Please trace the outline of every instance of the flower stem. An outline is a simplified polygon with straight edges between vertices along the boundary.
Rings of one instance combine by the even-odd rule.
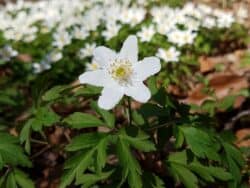
[[[131,105],[131,101],[129,97],[127,97],[127,105],[128,113],[127,114],[129,127],[130,126],[132,125],[132,112]]]

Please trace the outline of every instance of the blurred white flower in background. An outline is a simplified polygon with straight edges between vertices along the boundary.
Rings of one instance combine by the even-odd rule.
[[[193,30],[181,30],[177,29],[172,31],[167,34],[168,40],[173,43],[178,45],[180,47],[187,44],[192,44],[194,40],[197,35],[197,33],[192,31]]]
[[[40,61],[42,62],[38,63],[37,62],[32,64],[33,70],[33,72],[37,74],[45,71],[50,69],[51,68],[51,64],[46,61]]]
[[[6,62],[10,60],[12,58],[17,56],[18,54],[18,52],[11,47],[12,46],[7,45],[5,46],[4,47],[0,49],[0,60]]]
[[[83,27],[75,27],[73,30],[72,34],[72,38],[83,40],[87,38],[89,35],[89,31],[85,30],[87,29]]]
[[[229,28],[235,20],[235,18],[234,18],[232,13],[230,12],[225,12],[221,10],[217,9],[215,9],[213,13],[213,15],[217,17],[217,27],[220,28]]]
[[[85,84],[89,84],[103,87],[102,93],[98,100],[98,105],[102,108],[108,110],[113,108],[122,98],[125,95],[129,96],[138,101],[143,103],[148,101],[151,96],[150,90],[144,85],[143,81],[149,77],[159,72],[161,67],[159,59],[155,57],[151,57],[145,58],[141,61],[138,61],[138,53],[137,38],[134,36],[129,36],[125,41],[119,53],[117,53],[110,49],[102,46],[96,48],[93,53],[95,61],[99,64],[100,68],[94,71],[88,71],[79,76],[80,83]]]
[[[57,31],[55,34],[54,32],[53,39],[54,37],[53,46],[54,46],[60,49],[61,49],[65,46],[70,44],[71,42],[71,38],[72,38],[68,32],[64,30],[61,30]]]
[[[149,9],[147,6],[148,0],[137,0],[139,1],[125,0],[120,1],[114,0],[60,0],[56,0],[32,2],[19,0],[17,3],[8,3],[3,7],[0,6],[0,31],[7,40],[30,43],[35,42],[43,34],[52,34],[53,38],[52,44],[57,50],[53,49],[48,54],[40,63],[34,64],[35,72],[42,72],[51,68],[51,63],[56,62],[63,58],[62,51],[64,47],[71,44],[76,39],[82,40],[84,44],[87,37],[89,40],[79,52],[77,48],[79,58],[91,57],[96,46],[94,43],[96,39],[105,42],[119,35],[119,33],[125,26],[132,29],[136,28],[137,34],[141,42],[150,42],[155,33],[166,36],[166,41],[161,42],[170,42],[179,47],[193,43],[201,27],[210,29],[217,27],[222,29],[231,27],[235,21],[242,22],[247,18],[248,10],[241,5],[235,15],[229,12],[218,9],[214,9],[207,5],[188,2],[183,7],[175,8],[164,6],[153,5]],[[169,53],[173,55],[172,61],[176,61],[181,54],[173,47],[168,50],[159,49],[158,54],[164,61],[168,62],[172,58],[167,58],[165,51],[170,51]],[[91,70],[95,69],[97,64],[93,62],[86,65],[86,69]],[[153,20],[148,26],[145,26],[144,21],[146,17]]]
[[[207,17],[203,19],[202,26],[206,28],[210,29],[216,26],[216,19],[213,17]]]
[[[106,30],[102,31],[102,36],[104,36],[106,40],[108,40],[115,36],[117,36],[118,33],[121,27],[121,25],[114,23],[107,23],[106,26]]]
[[[248,15],[249,11],[248,13],[249,10],[245,7],[242,5],[240,5],[236,13],[236,18],[238,22],[243,23],[248,17]]]
[[[51,63],[56,62],[62,59],[63,57],[63,55],[61,51],[55,50],[51,52],[50,53],[47,58],[49,62],[53,62]]]
[[[141,31],[138,32],[137,35],[140,39],[142,42],[149,42],[156,32],[154,27],[155,26],[151,25],[149,26],[145,27],[147,26],[142,27]]]
[[[171,47],[167,50],[162,48],[159,48],[156,54],[156,56],[162,59],[166,62],[177,62],[179,61],[179,57],[181,53],[178,51],[177,50],[175,47]]]
[[[79,58],[83,59],[83,58],[92,56],[93,54],[94,49],[96,48],[96,44],[94,43],[90,44],[88,43],[84,45],[86,46],[85,47],[80,49],[79,54]]]
[[[131,8],[124,7],[120,14],[117,16],[119,16],[119,20],[123,23],[131,25],[132,27],[140,23],[144,19],[146,14],[146,10],[144,8],[134,7],[129,7]]]

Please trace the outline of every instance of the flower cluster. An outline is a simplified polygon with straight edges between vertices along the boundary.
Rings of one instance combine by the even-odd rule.
[[[166,37],[166,41],[173,45],[168,49],[159,47],[157,55],[166,62],[177,62],[178,58],[181,54],[181,47],[193,44],[198,34],[200,28],[205,28],[210,29],[215,27],[220,28],[229,28],[236,20],[236,18],[245,19],[244,15],[234,15],[230,12],[226,12],[219,9],[213,9],[207,5],[201,4],[187,3],[181,8],[171,8],[166,5],[162,6],[147,6],[148,1],[144,0],[137,1],[127,0],[122,1],[112,0],[60,0],[56,0],[33,2],[18,0],[15,4],[9,3],[5,6],[0,8],[0,31],[2,31],[5,38],[10,41],[20,41],[29,43],[35,40],[40,34],[51,33],[53,40],[51,44],[53,48],[50,53],[39,62],[34,64],[35,72],[41,72],[50,68],[52,61],[47,57],[56,52],[60,54],[58,60],[63,56],[62,52],[65,47],[72,44],[76,40],[88,41],[89,44],[85,44],[77,53],[81,59],[91,56],[93,50],[96,45],[92,35],[100,37],[106,42],[119,35],[119,31],[124,27],[128,26],[133,29],[136,25],[137,31],[132,34],[136,34],[141,42],[150,42],[157,33]],[[88,69],[93,65],[89,65]]]

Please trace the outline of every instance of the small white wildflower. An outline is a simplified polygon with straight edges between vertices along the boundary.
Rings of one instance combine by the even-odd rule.
[[[121,27],[119,24],[113,23],[108,23],[106,27],[107,27],[106,30],[103,31],[102,34],[105,38],[107,40],[108,40],[117,35]]]
[[[63,58],[63,56],[62,52],[56,50],[54,51],[53,51],[49,54],[48,59],[48,60],[52,62],[56,62]]]
[[[203,19],[202,26],[209,29],[210,29],[216,26],[216,19],[213,17],[206,17]]]
[[[93,52],[96,47],[96,44],[94,43],[90,44],[86,44],[85,47],[80,49],[79,53],[79,57],[82,59],[86,57],[88,57],[92,56]]]
[[[142,42],[149,42],[154,35],[156,31],[155,30],[153,26],[152,25],[148,27],[142,27],[141,31],[138,32],[137,35],[140,39]]]
[[[39,73],[43,72],[50,69],[51,68],[51,64],[46,61],[42,61],[39,63],[33,63],[33,65],[32,65],[34,73],[38,74]]]
[[[72,36],[73,38],[83,40],[89,36],[89,31],[88,31],[82,27],[78,28],[80,27],[75,27],[73,31]]]
[[[179,29],[171,31],[167,34],[168,40],[173,43],[179,45],[177,46],[182,46],[187,44],[191,44],[193,43],[195,38],[197,34],[198,33],[191,31],[193,30],[177,30]]]
[[[227,28],[231,27],[232,24],[235,20],[235,18],[234,18],[232,13],[230,12],[224,12],[218,9],[217,9],[213,12],[214,16],[218,17],[217,18],[217,27],[220,28]]]
[[[175,49],[177,48],[173,47],[171,47],[167,50],[160,48],[158,50],[156,56],[162,59],[166,62],[178,62],[179,60],[180,52]]]
[[[63,30],[58,32],[57,32],[53,35],[54,39],[53,46],[57,47],[57,48],[61,49],[65,46],[70,44],[71,42],[71,37],[67,31]]]

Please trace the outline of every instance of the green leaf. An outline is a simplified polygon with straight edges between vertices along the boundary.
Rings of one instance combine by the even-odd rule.
[[[79,88],[75,93],[75,96],[92,96],[100,94],[102,89],[101,87],[97,87],[89,85],[87,85],[87,86],[83,88]]]
[[[45,93],[42,98],[44,101],[52,101],[57,99],[61,97],[61,92],[67,88],[69,86],[56,86],[52,88]]]
[[[137,149],[146,152],[148,152],[156,150],[155,146],[153,142],[149,140],[150,137],[141,131],[139,131],[139,132],[136,136],[132,137],[126,134],[125,130],[123,129],[121,132],[120,137],[125,140],[126,140],[127,143]]]
[[[119,162],[122,167],[122,184],[127,178],[128,180],[128,185],[129,183],[130,187],[137,188],[142,188],[142,184],[141,175],[142,174],[141,169],[139,164],[135,158],[132,154],[130,150],[129,144],[124,138],[119,136],[117,144],[117,153],[119,160]]]
[[[173,164],[170,164],[171,171],[175,173],[183,184],[184,184],[186,188],[198,188],[198,180],[196,176],[187,168],[186,168],[182,165],[175,163],[171,163]]]
[[[106,163],[107,157],[107,150],[108,146],[110,139],[109,141],[110,137],[108,136],[107,136],[101,140],[100,141],[96,147],[97,148],[96,161],[97,172],[100,173],[102,169],[103,168],[104,168]]]
[[[232,107],[236,98],[236,96],[226,96],[222,101],[218,103],[217,107],[220,109],[227,110]]]
[[[239,183],[240,182],[242,177],[241,174],[241,168],[244,166],[245,162],[240,151],[238,150],[233,146],[225,142],[221,145],[223,145],[225,151],[226,157],[225,155],[225,159],[227,162],[228,167],[230,172],[233,176],[234,181],[235,183]]]
[[[6,181],[6,187],[9,188],[16,188],[17,186],[16,185],[15,178],[13,173],[9,173],[9,174]]]
[[[179,148],[183,145],[184,141],[184,135],[182,131],[177,128],[175,130],[175,136],[176,134],[175,138],[176,136],[175,147],[178,148]]]
[[[157,82],[156,77],[152,77],[154,76],[150,77],[147,81],[147,84],[149,88],[152,95],[156,94],[158,90],[156,82],[156,80]]]
[[[20,139],[21,143],[25,143],[25,151],[30,154],[30,148],[31,150],[30,143],[30,138],[31,130],[34,119],[32,118],[33,119],[29,119],[25,124],[22,129],[20,133]]]
[[[181,164],[186,165],[187,163],[187,156],[186,151],[182,151],[184,152],[178,152],[172,153],[172,154],[168,156],[168,162]]]
[[[78,185],[83,184],[84,186],[84,188],[87,188],[93,185],[99,181],[107,179],[113,172],[114,171],[109,171],[111,172],[105,172],[98,174],[84,174],[80,176],[76,183]]]
[[[166,187],[162,179],[157,176],[154,174],[148,172],[144,172],[143,175],[143,188],[164,188]]]
[[[180,129],[183,133],[187,143],[190,147],[191,151],[197,156],[201,158],[205,158],[206,157],[209,159],[217,161],[220,161],[220,157],[218,153],[218,148],[219,150],[218,144],[212,139],[210,135],[200,129],[199,129],[192,127],[180,127]]]
[[[214,182],[214,178],[213,177],[210,173],[212,172],[209,171],[209,167],[204,166],[197,162],[193,162],[190,164],[189,165],[190,170],[194,171],[196,174],[205,180],[210,182]]]
[[[31,163],[27,157],[24,153],[22,149],[18,144],[19,140],[16,138],[6,133],[0,133],[0,169],[2,168],[4,164],[9,165],[14,165],[12,166],[20,165],[26,167],[30,167],[31,165]]]
[[[208,172],[213,176],[220,180],[225,181],[232,180],[232,176],[231,173],[225,171],[225,169],[219,167],[215,167],[211,166],[209,167],[208,168]]]
[[[39,107],[36,112],[35,117],[32,123],[32,129],[36,131],[41,131],[43,126],[47,126],[47,127],[52,125],[60,120],[60,117],[52,110],[48,107]]]
[[[84,128],[97,127],[105,124],[100,120],[92,115],[78,112],[75,112],[64,119],[63,122],[67,123],[69,125],[73,128],[79,129]]]
[[[110,128],[114,128],[115,124],[115,118],[114,114],[113,114],[106,110],[102,109],[98,107],[97,103],[92,101],[91,103],[91,107],[102,117],[107,124],[108,127]]]
[[[136,125],[144,125],[145,123],[145,121],[143,117],[137,110],[133,110],[132,113],[132,117],[133,123],[134,121]]]
[[[224,148],[227,154],[228,155],[241,167],[243,167],[245,165],[245,161],[240,150],[236,149],[234,146],[227,143],[223,143]]]
[[[106,136],[108,135],[104,133],[86,133],[73,138],[71,141],[71,142],[66,148],[67,151],[75,151],[92,147],[97,145],[100,141],[102,139]]]
[[[83,176],[84,172],[89,166],[93,166],[93,162],[96,162],[96,166],[98,174],[98,175],[102,173],[101,171],[104,167],[106,163],[107,153],[107,147],[109,143],[110,135],[103,133],[88,133],[79,136],[73,139],[72,142],[67,148],[68,151],[75,151],[80,149],[84,149],[79,152],[75,155],[67,160],[64,165],[64,169],[65,169],[64,173],[61,179],[61,182],[60,187],[63,188],[68,186],[66,185],[70,185],[73,180],[74,180],[75,178],[77,183],[82,176]]]
[[[35,188],[35,186],[31,179],[28,178],[28,175],[21,171],[17,169],[14,169],[14,173],[15,179],[18,185],[22,188]]]
[[[94,150],[91,150],[83,154],[78,155],[73,159],[75,160],[70,160],[65,163],[65,167],[64,168],[69,170],[64,171],[64,173],[62,177],[61,176],[60,188],[65,188],[69,185],[70,185],[72,181],[73,181],[75,177],[77,182],[78,180],[87,168],[91,163]]]

